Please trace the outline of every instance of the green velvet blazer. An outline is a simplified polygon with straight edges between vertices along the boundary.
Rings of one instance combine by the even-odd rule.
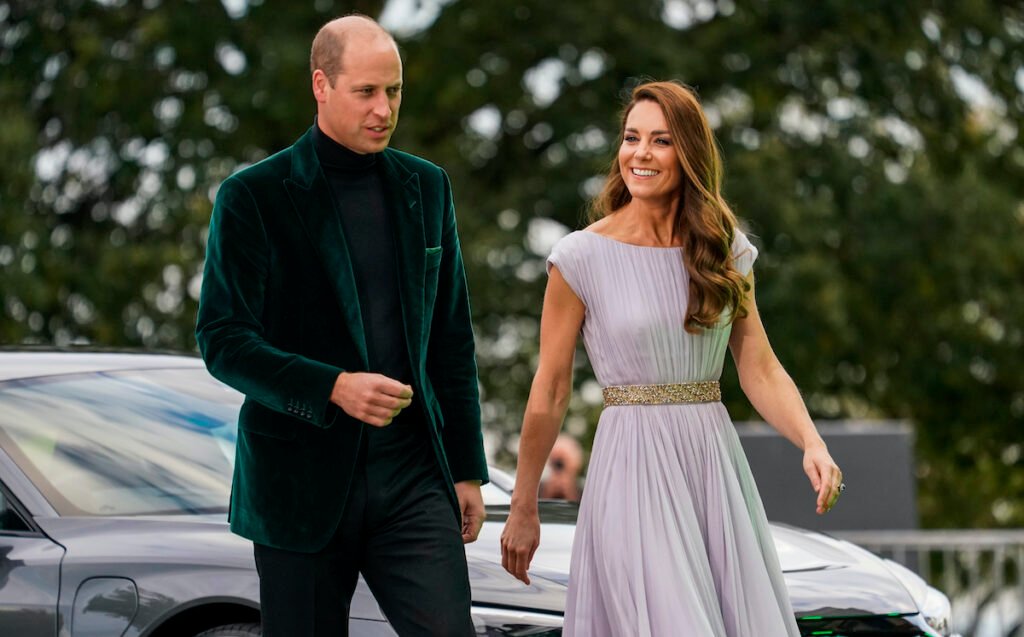
[[[239,431],[229,516],[232,531],[261,544],[310,553],[324,547],[335,530],[345,505],[365,424],[353,419],[328,400],[341,371],[367,371],[367,350],[352,266],[338,213],[309,131],[292,146],[228,178],[219,188],[212,215],[196,330],[198,344],[211,375],[246,395],[239,416]],[[401,306],[415,389],[425,410],[436,458],[448,482],[455,517],[460,516],[452,482],[488,479],[482,441],[477,374],[469,301],[449,179],[436,164],[389,148],[380,157],[385,192],[395,220]]]

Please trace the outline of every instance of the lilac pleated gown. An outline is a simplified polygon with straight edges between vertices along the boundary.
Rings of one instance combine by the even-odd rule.
[[[699,404],[614,406],[603,409],[594,443],[573,546],[564,635],[584,637],[684,636],[691,637],[798,637],[798,632],[764,510],[734,427],[724,406],[720,402]],[[549,258],[586,307],[582,336],[597,379],[602,386],[671,383],[718,380],[721,373],[732,325],[724,324],[696,335],[683,330],[688,297],[688,279],[680,248],[644,247],[623,243],[589,231],[576,231],[559,240]],[[733,246],[734,264],[743,275],[750,271],[758,252],[739,231]]]

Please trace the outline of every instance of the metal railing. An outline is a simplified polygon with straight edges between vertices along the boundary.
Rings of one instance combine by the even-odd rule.
[[[1004,530],[871,530],[831,532],[834,536],[853,542],[875,553],[906,566],[949,597],[952,605],[954,631],[966,637],[1024,637],[1024,529]]]

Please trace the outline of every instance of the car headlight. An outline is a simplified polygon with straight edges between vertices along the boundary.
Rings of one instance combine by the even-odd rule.
[[[950,637],[952,628],[951,613],[951,604],[946,595],[937,589],[930,586],[919,576],[902,565],[886,558],[884,562],[890,571],[909,592],[918,606],[926,623],[942,637]]]
[[[929,626],[936,630],[941,636],[946,637],[951,634],[951,605],[949,600],[943,593],[928,585],[925,598],[920,604],[921,612]]]
[[[561,635],[564,619],[563,615],[550,614],[520,610],[473,606],[472,615],[476,633],[480,635],[503,635],[511,637],[552,637]]]

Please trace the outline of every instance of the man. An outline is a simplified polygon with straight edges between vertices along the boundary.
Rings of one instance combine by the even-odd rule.
[[[394,39],[366,16],[349,16],[327,23],[316,36],[311,51],[312,88],[318,111],[314,126],[291,147],[226,179],[218,193],[212,218],[196,336],[210,373],[247,395],[239,416],[239,432],[229,517],[233,531],[255,542],[265,637],[347,634],[348,608],[360,572],[400,635],[473,635],[464,542],[475,541],[485,516],[479,486],[487,480],[480,425],[476,367],[468,298],[449,182],[443,170],[422,159],[388,148],[401,104],[402,65]]]

